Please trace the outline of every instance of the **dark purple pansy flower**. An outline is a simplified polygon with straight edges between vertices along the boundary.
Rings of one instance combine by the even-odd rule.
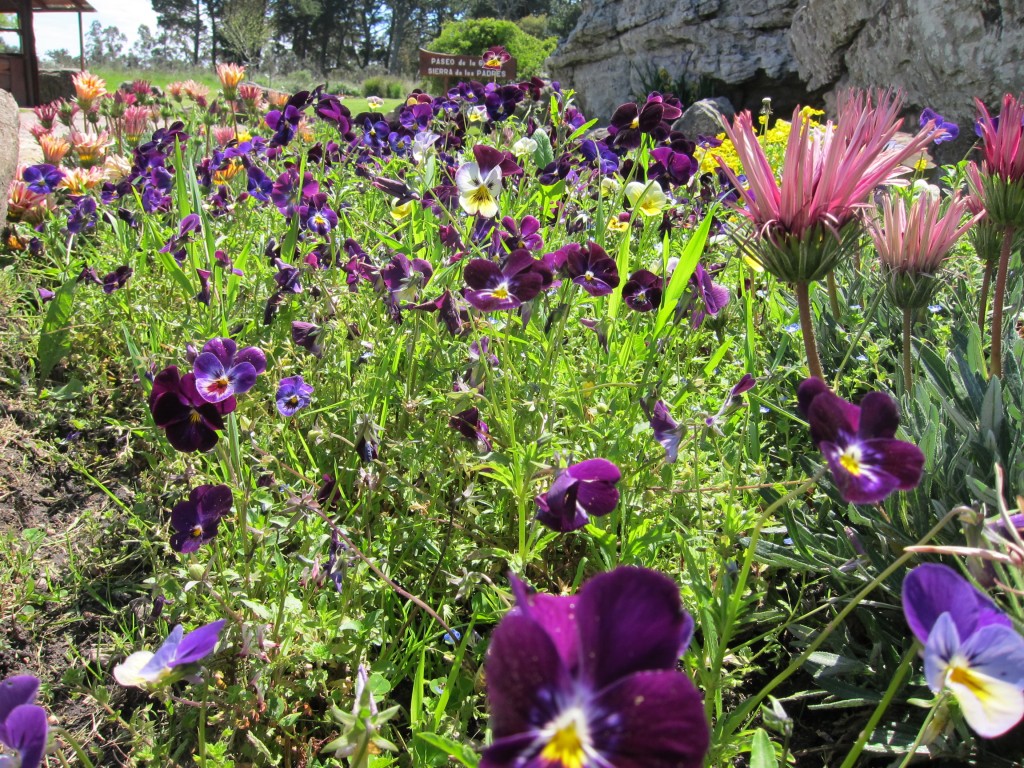
[[[237,407],[233,396],[215,404],[202,399],[197,390],[193,373],[180,377],[177,366],[170,366],[155,376],[149,400],[149,407],[156,426],[165,430],[168,440],[175,449],[182,452],[205,451],[211,450],[218,441],[217,432],[224,429],[223,416],[232,412]]]
[[[229,514],[233,500],[230,488],[226,485],[213,485],[205,484],[192,489],[187,500],[180,502],[173,508],[171,515],[171,524],[175,531],[170,538],[171,548],[180,553],[193,553],[216,536],[220,520]]]
[[[25,768],[39,768],[42,764],[47,744],[48,722],[45,710],[34,703],[40,684],[36,677],[27,675],[16,675],[0,681],[0,745],[16,753],[16,760],[11,764]],[[4,758],[2,765],[8,764]]]
[[[580,318],[579,321],[582,326],[594,332],[605,354],[609,353],[608,334],[608,324],[607,320],[594,318]]]
[[[838,488],[846,501],[857,504],[879,503],[895,490],[913,490],[920,481],[924,464],[924,455],[917,446],[894,438],[899,421],[897,405],[892,398],[881,392],[869,392],[857,407],[832,393],[824,382],[816,378],[808,378],[798,388],[799,411],[810,423],[812,440],[823,453]]]
[[[84,195],[76,201],[68,214],[67,229],[70,234],[77,234],[94,229],[97,221],[97,205],[95,199]]]
[[[323,353],[323,349],[319,342],[319,338],[323,329],[315,324],[302,321],[293,321],[291,327],[291,338],[293,343],[305,349],[315,357],[320,358]]]
[[[293,416],[299,410],[309,405],[315,388],[305,382],[301,375],[281,379],[276,395],[276,405],[280,414],[287,417]]]
[[[182,248],[184,244],[190,241],[195,233],[201,230],[201,218],[196,214],[189,214],[180,221],[178,233],[170,238],[166,244],[160,250],[161,253],[174,253]]]
[[[622,295],[625,302],[630,308],[640,312],[649,312],[660,306],[663,292],[663,279],[648,270],[642,269],[633,273],[623,287]]]
[[[683,429],[672,417],[665,402],[659,399],[653,409],[649,421],[657,441],[662,445],[666,452],[666,461],[673,463],[677,460],[678,452],[682,437]]]
[[[357,454],[364,463],[368,463],[377,459],[379,455],[380,437],[379,433],[380,429],[369,414],[362,414],[356,417],[355,428],[355,435],[356,439],[355,446]]]
[[[682,605],[677,584],[661,573],[641,568],[621,567],[590,579],[574,597],[531,594],[515,576],[511,577],[517,604],[494,630],[485,667],[493,740],[479,764],[483,768],[701,768],[711,739],[699,691],[676,664],[692,638],[693,621]]]
[[[580,286],[592,296],[601,296],[609,294],[619,283],[620,279],[618,274],[616,262],[594,241],[589,241],[584,245],[571,243],[563,249],[565,256],[563,271],[572,282]]]
[[[300,221],[305,229],[321,236],[326,236],[338,225],[338,216],[327,204],[327,195],[321,191],[310,198],[309,204],[305,204],[298,207],[297,211]]]
[[[655,179],[667,182],[673,186],[679,186],[687,184],[700,167],[693,155],[675,151],[672,147],[658,147],[650,151],[650,158],[654,161],[647,175],[649,179]]]
[[[263,352],[255,347],[248,347],[239,351],[235,342],[229,338],[216,338],[207,342],[196,359],[194,366],[196,386],[203,399],[211,403],[219,403],[238,394],[243,394],[254,386],[258,375],[266,371],[266,359]]]
[[[532,216],[526,215],[518,224],[513,217],[507,216],[501,219],[501,224],[504,231],[495,228],[493,235],[495,242],[503,244],[505,251],[510,252],[520,249],[525,249],[531,251],[537,251],[543,248],[543,239],[539,232],[540,226],[539,220]]]
[[[487,423],[480,418],[478,407],[472,407],[450,417],[449,426],[475,444],[479,443],[486,452],[492,449]]]
[[[209,306],[212,298],[210,282],[211,273],[209,270],[197,269],[197,274],[200,284],[200,290],[194,297],[195,301]]]
[[[936,137],[933,143],[938,144],[956,139],[959,134],[959,129],[956,123],[945,120],[943,116],[930,108],[925,108],[920,115],[919,124],[921,128],[925,127],[929,122],[934,121],[934,128],[936,132]],[[938,133],[941,129],[944,133]]]
[[[122,265],[106,275],[102,279],[104,293],[109,294],[124,287],[133,274],[132,268],[126,265]]]
[[[606,459],[595,458],[570,466],[559,474],[546,494],[536,497],[538,509],[537,520],[557,532],[567,532],[579,529],[588,523],[590,516],[602,516],[612,511],[618,502],[619,492],[615,485],[621,478],[621,473],[617,466]]]
[[[465,293],[466,300],[478,310],[487,311],[514,309],[535,297],[543,287],[544,278],[535,268],[539,263],[525,250],[519,250],[509,255],[502,268],[492,262],[482,259],[471,260],[464,269],[464,278],[468,287]]]

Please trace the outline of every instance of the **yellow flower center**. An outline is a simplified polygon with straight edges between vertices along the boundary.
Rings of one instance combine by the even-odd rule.
[[[593,282],[595,278],[594,273],[591,271],[587,271],[584,276],[585,280],[588,282]]]
[[[991,694],[984,684],[971,670],[966,664],[961,661],[954,660],[951,664],[947,676],[947,682],[963,686],[981,701],[986,701],[991,698]]]
[[[638,116],[633,118],[630,124],[630,128],[633,129],[637,129],[639,125],[639,118]]]
[[[202,420],[202,416],[197,410],[193,409],[189,415],[189,421],[193,424],[199,424]]]
[[[506,285],[500,285],[491,292],[492,296],[497,299],[502,300],[506,299],[511,295]]]
[[[287,401],[287,405],[293,407],[297,406],[299,401],[297,396],[293,395],[294,396],[289,397]]]
[[[851,446],[841,453],[838,459],[841,466],[852,475],[859,476],[862,474],[861,453],[857,447]]]
[[[472,201],[478,205],[482,205],[491,201],[493,198],[489,190],[485,185],[482,185],[473,191],[470,197]]]
[[[202,526],[197,524],[192,528],[191,535],[196,538],[201,538],[203,531]]]
[[[585,768],[587,764],[583,741],[577,729],[577,724],[574,719],[557,731],[542,751],[540,756],[547,764],[561,768]]]

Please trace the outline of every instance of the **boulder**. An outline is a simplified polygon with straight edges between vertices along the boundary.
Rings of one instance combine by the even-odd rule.
[[[927,106],[960,125],[961,140],[940,145],[934,153],[940,163],[962,158],[975,138],[971,127],[977,113],[972,98],[977,97],[996,110],[1004,92],[1018,93],[1024,80],[1024,2],[1020,0],[806,0],[793,19],[791,46],[800,73],[811,88],[825,88],[826,103],[833,107],[837,92],[846,87],[896,86],[906,93],[908,129],[917,129],[916,115]]]
[[[789,30],[799,0],[650,0],[641,4],[628,0],[586,0],[576,28],[549,61],[553,77],[576,89],[584,113],[605,122],[620,103],[645,95],[648,89],[660,83],[673,83],[672,91],[686,101],[695,101],[697,96],[725,96],[739,109],[759,110],[763,97],[770,96],[777,110],[788,111],[808,93],[789,47]]]
[[[19,110],[12,94],[0,88],[0,194],[0,229],[6,221],[9,185],[14,178],[18,162],[19,134]]]
[[[672,126],[673,130],[681,131],[686,137],[694,140],[699,136],[712,137],[723,131],[723,121],[731,122],[735,114],[735,109],[729,99],[722,97],[700,100],[688,107]]]

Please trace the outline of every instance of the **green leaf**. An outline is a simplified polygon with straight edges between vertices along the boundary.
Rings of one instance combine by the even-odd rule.
[[[986,431],[991,431],[994,435],[998,435],[1003,421],[1002,394],[1001,380],[997,377],[993,377],[990,381],[982,402],[980,414],[980,423],[983,435]]]
[[[750,768],[777,768],[778,765],[773,744],[767,732],[760,728],[755,732],[751,748]]]
[[[41,330],[38,348],[38,383],[42,383],[70,350],[69,326],[73,308],[74,294],[78,278],[71,278],[59,288],[50,304]]]
[[[534,160],[538,168],[543,168],[554,161],[554,157],[551,143],[546,131],[539,129],[534,132],[531,138],[537,143],[537,147],[534,151]]]
[[[652,336],[657,339],[671,317],[680,298],[695,269],[706,243],[713,218],[717,210],[717,205],[713,205],[709,210],[704,220],[687,243],[673,272],[665,291]],[[658,345],[652,344],[649,349],[655,350]]]
[[[415,735],[416,739],[443,752],[451,759],[468,768],[476,768],[479,762],[479,757],[467,746],[437,734],[420,732]]]

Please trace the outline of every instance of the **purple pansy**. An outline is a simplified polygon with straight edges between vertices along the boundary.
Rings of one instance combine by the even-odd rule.
[[[812,440],[822,452],[843,498],[850,503],[869,504],[881,501],[896,490],[912,490],[920,483],[924,462],[924,455],[917,446],[894,438],[899,423],[898,408],[892,398],[881,392],[867,393],[858,407],[833,394],[824,382],[816,378],[808,378],[798,388],[798,406],[801,414],[810,422]]]
[[[38,194],[48,194],[54,192],[66,175],[64,170],[49,164],[39,164],[26,167],[22,173],[22,179],[28,186],[29,190]]]
[[[485,451],[490,451],[492,446],[490,439],[488,426],[480,417],[478,407],[472,407],[450,417],[449,426],[474,443],[479,443]]]
[[[666,461],[673,463],[677,460],[678,452],[684,428],[679,425],[671,415],[665,402],[659,399],[654,407],[649,420],[656,439],[666,451]]]
[[[19,675],[9,677],[0,682],[0,745],[14,751],[18,757],[13,764],[25,768],[37,768],[42,765],[47,744],[48,722],[45,710],[34,703],[40,683],[36,677],[28,675]],[[6,765],[6,760],[0,757],[0,764]]]
[[[281,380],[276,395],[276,405],[280,414],[287,417],[293,416],[299,410],[309,405],[315,388],[305,382],[301,374],[296,376],[286,377]]]
[[[196,386],[202,398],[211,403],[219,403],[238,394],[243,394],[254,386],[258,375],[266,371],[266,359],[263,352],[255,347],[247,347],[239,351],[235,342],[229,338],[216,338],[207,342],[196,359],[194,366]]]
[[[590,516],[602,516],[611,512],[618,502],[619,492],[615,485],[621,478],[621,472],[615,464],[603,458],[595,458],[570,466],[559,474],[546,493],[535,498],[538,509],[537,518],[541,523],[558,532],[567,532],[579,529],[586,525]]]
[[[532,299],[541,291],[544,281],[543,277],[536,269],[538,262],[525,250],[518,250],[510,254],[503,267],[483,259],[473,259],[464,268],[464,278],[468,286],[465,295],[466,300],[478,310],[489,311],[513,309]]]
[[[623,287],[622,295],[625,302],[630,308],[640,312],[649,312],[657,308],[661,303],[663,291],[663,279],[646,269],[640,269],[633,273]]]
[[[305,349],[313,356],[319,358],[323,355],[323,349],[319,341],[323,330],[320,326],[312,323],[301,321],[293,321],[291,327],[291,338],[293,343]]]
[[[990,738],[1002,735],[1017,725],[1024,716],[1024,640],[1008,618],[991,601],[949,566],[928,563],[917,566],[904,579],[902,593],[904,611],[907,622],[915,636],[924,646],[925,678],[934,694],[948,689],[955,695],[968,725],[981,736]]]
[[[709,315],[715,317],[730,300],[730,294],[727,288],[713,282],[711,274],[698,262],[690,279],[689,284],[692,291],[692,299],[698,302],[692,314],[691,323],[693,328],[699,328],[705,317]]]
[[[722,404],[719,410],[715,415],[706,417],[705,422],[707,426],[721,433],[718,426],[722,424],[727,414],[742,404],[740,396],[750,390],[756,385],[757,381],[752,375],[748,373],[743,376],[732,388]]]
[[[682,605],[677,584],[661,573],[641,568],[621,567],[590,579],[574,597],[530,594],[524,584],[512,576],[516,604],[494,631],[485,667],[493,741],[482,757],[479,768],[530,768],[599,766],[625,768],[700,768],[711,739],[699,692],[677,665],[693,634],[693,621]]]
[[[164,642],[156,652],[140,651],[132,654],[123,662],[114,668],[113,673],[116,680],[121,686],[148,687],[177,679],[188,666],[196,664],[213,651],[226,620],[220,619],[184,635],[181,624],[175,626]]]
[[[209,451],[215,446],[218,440],[217,432],[224,429],[223,416],[232,412],[236,406],[234,398],[230,397],[217,403],[211,403],[202,398],[197,389],[194,374],[179,375],[178,366],[170,366],[155,376],[149,400],[149,407],[156,425],[165,430],[167,439],[176,450],[184,452]]]
[[[618,274],[616,262],[593,240],[583,245],[572,243],[564,248],[565,260],[563,269],[568,278],[574,283],[581,286],[586,292],[595,297],[609,294],[619,283],[620,279]]]
[[[934,121],[934,129],[936,133],[935,144],[939,144],[945,142],[955,140],[959,134],[959,129],[957,124],[950,121],[946,121],[944,117],[931,108],[927,108],[922,111],[919,120],[919,125],[923,128],[930,122]]]
[[[230,488],[226,485],[212,485],[206,484],[196,487],[191,491],[187,500],[178,503],[173,509],[171,515],[171,525],[175,530],[170,539],[171,548],[180,553],[193,553],[216,536],[220,520],[229,513],[233,500]]]

